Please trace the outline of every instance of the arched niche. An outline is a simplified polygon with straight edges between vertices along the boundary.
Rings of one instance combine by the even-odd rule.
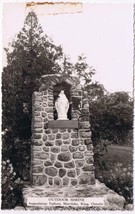
[[[72,118],[72,113],[71,98],[71,87],[73,87],[69,84],[65,82],[60,82],[62,83],[57,83],[57,84],[53,86],[53,98],[54,114],[54,120],[57,120],[58,116],[57,117],[57,112],[55,108],[55,103],[57,99],[59,94],[60,94],[61,90],[64,90],[64,92],[69,102],[69,109],[67,115],[67,117],[70,121]]]

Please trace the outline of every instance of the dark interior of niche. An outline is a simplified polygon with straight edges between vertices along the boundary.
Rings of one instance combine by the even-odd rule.
[[[57,100],[58,96],[62,89],[63,91],[64,89],[64,92],[66,96],[69,101],[69,109],[67,115],[67,117],[70,121],[72,118],[72,113],[71,98],[71,85],[67,84],[69,83],[63,82],[61,83],[59,83],[54,86],[53,91],[53,96],[54,100],[53,98],[54,113],[54,120],[57,120],[58,118],[57,112],[55,108],[55,101]]]

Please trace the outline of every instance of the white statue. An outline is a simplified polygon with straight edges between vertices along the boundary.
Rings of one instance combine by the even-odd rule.
[[[55,103],[55,107],[57,111],[58,116],[58,120],[67,120],[67,114],[69,107],[69,102],[66,96],[67,95],[65,95],[63,90],[62,89],[58,97],[58,98]]]

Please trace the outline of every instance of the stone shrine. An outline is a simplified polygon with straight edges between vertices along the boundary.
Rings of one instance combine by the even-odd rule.
[[[33,132],[32,141],[32,160],[31,176],[33,185],[40,186],[40,185],[51,186],[74,186],[80,184],[94,184],[95,182],[93,160],[93,148],[91,138],[90,126],[89,121],[89,107],[88,103],[87,94],[82,95],[78,79],[75,77],[71,77],[65,80],[65,79],[58,75],[47,75],[41,77],[41,85],[39,91],[33,94],[33,115],[32,134]],[[70,105],[66,111],[69,109],[67,113],[67,118],[61,119],[61,117],[56,115],[57,114],[56,105],[58,97],[63,91],[63,95],[61,99],[69,100]],[[64,103],[60,103],[62,109],[64,109]]]
[[[23,195],[24,205],[26,209],[41,209],[45,210],[50,208],[45,205],[34,204],[30,205],[28,202],[29,198],[48,197],[55,197],[53,198],[61,197],[65,198],[66,197],[72,198],[73,197],[81,197],[85,198],[90,197],[103,197],[105,202],[105,207],[100,209],[122,209],[124,204],[124,198],[108,188],[103,184],[98,181],[95,181],[93,154],[93,147],[91,139],[91,135],[89,119],[89,105],[87,96],[87,92],[81,90],[79,79],[73,76],[66,78],[59,75],[52,74],[50,75],[45,75],[41,77],[39,91],[33,93],[32,108],[32,134],[31,157],[31,186],[26,186],[23,190]],[[66,209],[65,205],[63,209]]]

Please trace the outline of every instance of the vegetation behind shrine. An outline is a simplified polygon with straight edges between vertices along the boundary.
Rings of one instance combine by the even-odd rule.
[[[94,150],[95,165],[100,171],[107,170],[107,165],[104,154],[109,144],[126,145],[132,145],[133,115],[133,101],[126,91],[111,93],[107,92],[102,84],[92,81],[92,77],[95,73],[95,70],[87,64],[86,58],[83,56],[78,56],[78,60],[75,64],[71,63],[70,57],[66,57],[61,46],[55,45],[51,39],[46,35],[44,35],[43,31],[34,12],[30,12],[26,18],[24,26],[10,45],[5,50],[7,54],[7,66],[3,68],[2,81],[2,110],[2,129],[3,133],[2,138],[3,142],[2,147],[2,158],[3,162],[2,175],[2,205],[3,209],[9,209],[21,203],[21,198],[20,196],[23,183],[29,181],[30,158],[31,132],[32,102],[32,93],[38,89],[40,77],[46,74],[59,73],[65,76],[65,77],[73,73],[77,74],[83,83],[82,88],[83,90],[87,90],[89,99],[90,109],[90,120]]]

